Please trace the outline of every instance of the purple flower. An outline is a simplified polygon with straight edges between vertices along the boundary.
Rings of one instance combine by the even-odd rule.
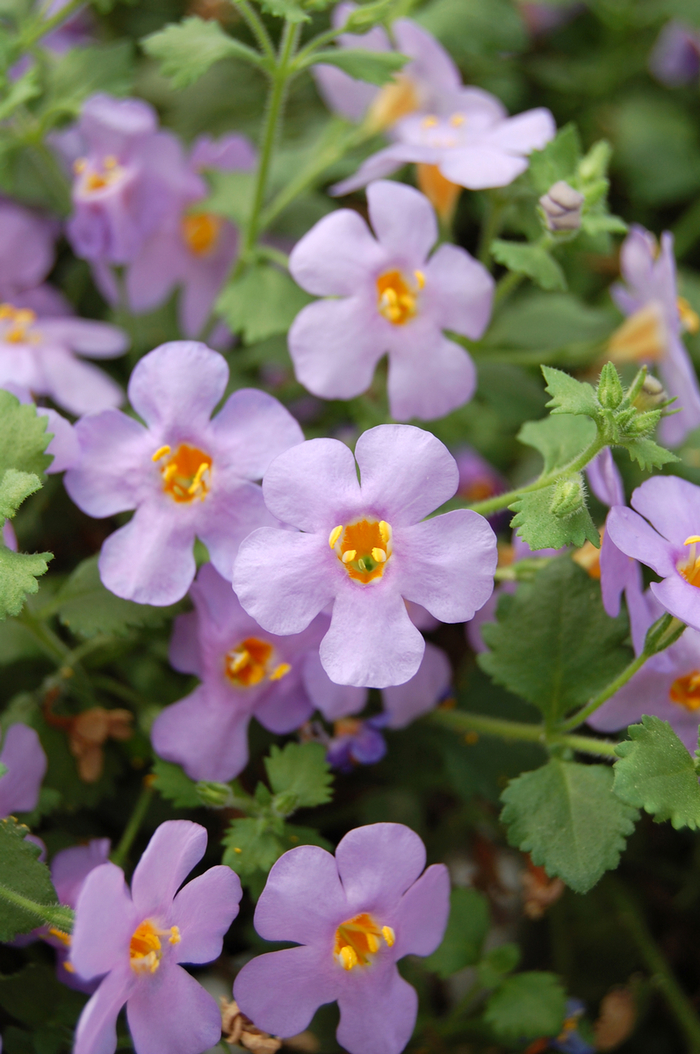
[[[484,458],[473,448],[469,446],[462,446],[454,454],[459,470],[459,480],[458,495],[467,502],[475,502],[484,500],[504,492],[508,489],[508,483],[500,473]]]
[[[59,233],[59,227],[56,221],[24,207],[10,200],[0,198],[0,299],[12,300],[21,292],[32,289],[40,284],[52,268],[55,257],[55,241]]]
[[[165,821],[155,832],[133,874],[130,896],[121,868],[108,862],[94,869],[86,879],[78,897],[69,961],[82,979],[104,978],[81,1014],[75,1036],[74,1054],[111,1054],[117,1048],[116,1019],[126,1002],[127,1020],[137,1054],[199,1054],[219,1041],[222,1019],[216,1001],[178,964],[211,962],[221,953],[223,937],[237,914],[242,893],[239,878],[228,866],[215,866],[180,889],[188,874],[204,855],[208,832],[199,825],[185,820]]]
[[[616,284],[611,291],[615,303],[628,318],[609,340],[609,353],[612,361],[656,364],[668,395],[677,397],[679,412],[663,418],[659,430],[662,443],[673,446],[680,444],[688,432],[700,425],[700,392],[695,371],[681,339],[682,330],[697,332],[700,321],[684,299],[677,296],[675,262],[673,254],[673,236],[668,231],[662,235],[660,253],[654,236],[640,226],[633,226],[621,249],[621,272],[627,286]]]
[[[110,839],[91,839],[87,844],[75,846],[58,852],[51,862],[51,878],[60,903],[75,909],[79,894],[88,875],[95,868],[107,862],[111,846]],[[57,973],[60,980],[68,986],[90,994],[96,990],[97,982],[86,982],[78,978],[69,960],[70,937],[56,930],[42,930],[37,933],[57,949],[56,961]]]
[[[146,239],[172,210],[179,207],[183,194],[191,187],[195,198],[201,191],[201,181],[186,163],[180,141],[171,133],[159,130],[155,109],[139,99],[117,99],[104,94],[95,94],[85,102],[77,126],[53,138],[57,148],[73,165],[75,176],[72,195],[74,211],[67,224],[67,233],[76,254],[96,264],[125,264],[135,259]],[[109,279],[103,275],[103,286]]]
[[[396,142],[367,159],[355,175],[334,186],[331,193],[342,195],[389,175],[408,162],[437,167],[441,176],[450,183],[474,190],[508,185],[527,168],[527,156],[533,149],[541,149],[554,136],[556,129],[553,117],[547,109],[537,108],[509,118],[502,104],[493,96],[479,88],[465,88],[451,100],[449,111],[424,115],[416,114],[405,117],[394,125],[393,132]]]
[[[439,236],[433,208],[424,196],[411,187],[382,180],[367,187],[369,213],[376,239],[356,211],[342,209],[322,219],[295,247],[290,258],[290,271],[299,285],[315,295],[329,297],[303,308],[289,331],[289,348],[298,380],[314,394],[327,398],[351,399],[369,388],[377,364],[386,352],[389,356],[388,395],[391,415],[397,419],[442,417],[467,401],[476,387],[476,368],[466,351],[443,334],[445,328],[478,340],[490,319],[494,282],[487,270],[463,249],[443,243],[429,260],[427,255]]]
[[[277,457],[264,476],[263,491],[267,507],[280,521],[299,527],[301,534],[264,526],[244,541],[235,562],[233,583],[242,605],[266,630],[281,634],[300,633],[320,611],[332,604],[331,626],[320,645],[320,659],[331,680],[341,684],[380,687],[404,683],[418,671],[426,643],[407,613],[404,598],[419,604],[444,623],[469,620],[491,595],[497,556],[496,538],[486,519],[469,510],[457,510],[419,522],[455,494],[458,482],[457,465],[445,446],[430,433],[408,425],[380,425],[360,435],[355,452],[362,481],[358,482],[355,458],[347,446],[337,440],[325,438],[308,441]]]
[[[672,20],[663,27],[649,57],[649,68],[654,77],[667,87],[673,88],[697,82],[700,71],[700,32],[687,27],[678,21]]]
[[[590,726],[602,732],[616,731],[641,720],[642,715],[653,715],[669,722],[690,753],[694,753],[698,746],[698,727],[700,723],[700,632],[688,627],[677,642],[660,654],[651,657],[639,671],[613,696],[598,710],[587,719]],[[645,618],[645,631],[663,612],[663,607],[648,592],[642,599]]]
[[[18,541],[14,529],[10,520],[5,520],[2,526],[2,541],[6,547],[13,551],[18,551]]]
[[[387,746],[381,731],[387,724],[387,714],[379,714],[364,720],[345,718],[335,722],[334,734],[327,744],[327,760],[332,767],[344,773],[350,773],[355,765],[370,765],[378,763],[386,754]]]
[[[121,355],[128,345],[128,339],[123,331],[109,324],[73,317],[43,317],[39,319],[34,311],[28,308],[19,308],[7,303],[0,305],[0,387],[15,386],[30,390],[33,396],[49,396],[56,404],[76,415],[98,411],[119,405],[124,400],[121,388],[103,371],[77,357],[85,355],[94,358],[111,358]]]
[[[47,759],[35,730],[26,725],[19,723],[11,726],[5,734],[0,755],[0,763],[8,769],[0,778],[0,819],[16,812],[30,812],[35,808],[38,802],[41,785],[47,766]]]
[[[366,114],[369,126],[375,130],[389,128],[406,115],[414,112],[431,113],[444,108],[444,100],[462,89],[461,76],[451,57],[433,37],[412,20],[401,18],[392,23],[392,34],[396,43],[396,51],[412,58],[385,88],[378,88],[353,78],[335,67],[321,64],[312,68],[317,86],[328,107],[351,121],[360,122]],[[363,34],[341,34],[336,41],[339,48],[360,48],[364,50],[383,52],[394,50],[385,28],[378,26]],[[335,28],[342,27],[356,7],[355,3],[341,3],[334,9],[332,21]]]
[[[182,286],[179,308],[181,330],[187,336],[196,337],[205,325],[215,300],[236,256],[238,244],[238,232],[230,222],[222,217],[196,208],[196,203],[208,194],[208,186],[199,174],[202,169],[216,169],[225,171],[248,170],[255,164],[255,151],[247,139],[239,135],[229,135],[216,142],[206,135],[195,141],[188,163],[193,179],[184,184],[178,207],[166,213],[126,271],[126,289],[131,309],[137,313],[153,309],[168,299],[175,287]]]
[[[619,550],[653,569],[663,580],[658,583],[652,583],[650,587],[652,594],[665,610],[700,631],[700,558],[696,554],[700,537],[700,487],[674,476],[654,476],[634,491],[631,500],[632,510],[619,505],[612,509],[607,519],[607,532]]]
[[[290,733],[309,718],[314,709],[304,684],[304,665],[307,654],[317,648],[328,621],[320,615],[303,633],[282,637],[266,633],[241,607],[231,588],[209,563],[202,567],[190,591],[196,609],[177,618],[170,647],[170,663],[181,672],[196,674],[202,682],[188,697],[164,709],[154,723],[151,735],[154,749],[161,757],[180,764],[192,779],[227,782],[239,774],[248,762],[247,729],[251,715],[274,734]]]
[[[46,448],[46,453],[52,455],[54,461],[44,470],[48,475],[62,472],[71,467],[77,462],[79,454],[79,445],[74,426],[65,418],[52,409],[37,406],[37,415],[47,418],[46,432],[51,433],[52,437]],[[4,386],[4,390],[10,391],[22,404],[29,404],[33,401],[30,392],[25,388],[8,383]]]
[[[256,483],[276,455],[304,439],[299,425],[276,399],[256,389],[241,389],[233,393],[213,420],[210,415],[224,394],[228,378],[226,359],[199,342],[178,341],[164,344],[141,359],[131,375],[128,390],[130,402],[147,426],[115,410],[84,418],[75,425],[81,447],[81,462],[66,474],[65,485],[73,501],[86,513],[99,518],[136,508],[135,517],[105,540],[98,563],[103,584],[118,596],[145,604],[166,605],[184,597],[195,575],[193,546],[196,535],[206,544],[215,569],[230,581],[234,557],[241,540],[259,525],[274,522],[265,509],[261,489]]]
[[[449,878],[446,866],[437,863],[424,871],[426,855],[421,838],[402,824],[380,823],[351,830],[339,843],[335,857],[314,845],[289,850],[274,864],[255,911],[255,929],[265,940],[294,941],[300,946],[259,956],[244,966],[235,981],[234,996],[242,1011],[261,1029],[286,1037],[305,1030],[318,1006],[337,1000],[341,1014],[337,1034],[338,1043],[351,1054],[399,1054],[409,1041],[415,1023],[418,999],[415,990],[400,976],[395,963],[406,954],[429,956],[441,942],[449,914]]]

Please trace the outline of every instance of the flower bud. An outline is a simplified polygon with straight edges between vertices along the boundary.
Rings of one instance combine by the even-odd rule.
[[[627,429],[628,433],[640,437],[650,434],[658,424],[660,414],[658,410],[651,410],[644,412],[638,413],[632,422],[630,422]]]
[[[550,505],[550,512],[559,518],[567,518],[580,510],[584,504],[584,494],[583,487],[580,477],[572,479],[563,479],[557,482]]]
[[[602,368],[597,390],[597,397],[602,407],[613,410],[618,408],[623,400],[624,396],[624,391],[616,368],[611,362],[607,362]]]
[[[229,804],[231,797],[231,789],[229,785],[222,783],[206,781],[199,781],[196,785],[196,792],[204,805],[216,808],[221,808],[225,807]]]
[[[579,165],[578,172],[581,179],[587,183],[600,179],[606,175],[612,151],[610,144],[604,140],[600,140],[592,146]]]
[[[641,411],[647,411],[655,409],[668,399],[667,394],[661,382],[655,376],[647,375],[638,394],[634,400],[633,405]]]
[[[579,230],[581,223],[581,210],[584,200],[584,195],[577,191],[564,181],[558,181],[539,199],[539,203],[544,213],[547,228],[551,231],[570,231]]]

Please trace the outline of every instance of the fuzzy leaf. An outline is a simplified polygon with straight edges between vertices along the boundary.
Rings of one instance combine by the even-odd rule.
[[[668,723],[655,716],[644,715],[641,724],[631,725],[628,729],[629,738],[615,749],[620,759],[614,766],[614,791],[624,801],[637,808],[642,808],[658,821],[670,820],[674,828],[689,827],[693,829],[700,827],[700,786],[691,755]]]
[[[558,484],[554,483],[547,487],[522,495],[509,508],[516,513],[510,524],[532,550],[548,548],[557,549],[567,545],[582,546],[587,540],[597,547],[601,546],[599,533],[585,505],[566,516],[555,516],[551,510],[557,496],[556,489]]]
[[[463,968],[477,963],[480,957],[483,944],[490,925],[490,914],[487,900],[483,894],[472,888],[454,888],[451,893],[451,904],[449,920],[444,939],[436,951],[424,961],[427,968],[435,972],[442,978],[446,978]]]
[[[301,744],[290,742],[281,749],[273,745],[268,756],[264,761],[271,788],[276,795],[285,795],[288,799],[290,813],[299,808],[312,807],[326,803],[332,799],[331,785],[333,778],[324,747],[317,743],[307,743]]]
[[[546,389],[553,398],[547,404],[553,414],[585,415],[594,419],[598,417],[600,407],[593,387],[588,383],[579,381],[566,372],[551,367],[541,366],[546,383]]]
[[[477,971],[480,982],[486,988],[497,988],[503,981],[519,964],[521,957],[521,952],[518,945],[510,942],[499,945],[488,952],[477,966]]]
[[[297,314],[312,299],[295,284],[288,274],[272,266],[258,265],[252,267],[238,280],[226,286],[219,296],[216,308],[233,332],[243,334],[246,343],[251,344],[278,333],[287,332]]]
[[[310,17],[303,9],[302,5],[296,0],[257,0],[263,10],[277,17],[283,18],[293,23],[297,23],[306,21],[310,21]]]
[[[18,894],[41,905],[58,905],[58,899],[52,883],[49,868],[38,860],[40,850],[33,842],[25,840],[29,830],[11,817],[0,822],[0,887]],[[7,942],[19,934],[27,933],[41,924],[41,920],[35,915],[9,902],[0,895],[0,941]]]
[[[181,767],[175,764],[156,758],[153,764],[152,770],[154,778],[153,785],[163,798],[169,801],[177,808],[197,808],[202,806],[202,801],[196,789],[196,783],[187,776]]]
[[[23,501],[42,487],[42,482],[36,474],[19,471],[13,468],[8,468],[0,479],[0,520],[12,518]]]
[[[561,1031],[566,1012],[566,993],[554,974],[540,971],[530,971],[517,974],[506,979],[503,983],[489,998],[484,1011],[484,1021],[493,1031],[497,1038],[507,1043],[527,1041],[542,1037],[556,1037]]]
[[[4,390],[0,390],[0,474],[9,468],[13,468],[42,477],[52,458],[44,453],[51,434],[46,432],[47,418],[38,415],[34,406],[30,404],[20,404],[15,396]]]
[[[72,48],[49,64],[47,71],[47,90],[41,106],[41,111],[50,114],[54,124],[58,116],[77,115],[87,97],[100,91],[119,96],[128,95],[132,89],[134,69],[134,48],[130,41],[120,41],[109,44]]]
[[[530,153],[528,171],[531,179],[539,196],[543,195],[557,182],[562,180],[571,184],[581,158],[581,144],[579,134],[575,124],[569,123],[559,130],[554,138],[541,150],[535,150]]]
[[[594,423],[582,416],[562,416],[546,417],[538,421],[528,421],[521,428],[517,437],[520,442],[536,449],[541,453],[544,461],[542,472],[547,473],[567,465],[595,439],[596,431]]]
[[[356,79],[380,86],[390,82],[394,76],[409,60],[408,56],[393,51],[375,52],[363,49],[335,48],[315,52],[310,58],[313,64],[322,64],[334,66]]]
[[[265,817],[233,819],[223,840],[223,844],[227,847],[223,856],[223,863],[228,865],[242,877],[248,877],[258,870],[268,872],[284,850],[281,847],[279,837],[269,829]]]
[[[142,39],[141,44],[146,53],[160,62],[160,72],[167,78],[174,89],[180,89],[195,83],[215,63],[224,58],[237,58],[259,64],[258,54],[252,49],[224,32],[217,20],[204,20],[194,15],[176,24],[172,23]]]
[[[675,462],[680,460],[677,456],[664,448],[648,437],[625,442],[624,446],[632,459],[638,462],[642,470],[651,470],[655,468],[661,468],[664,464]]]
[[[516,273],[523,274],[532,279],[543,289],[564,291],[568,288],[564,273],[556,260],[540,245],[523,242],[512,242],[496,239],[490,244],[490,251],[496,261]]]
[[[0,622],[8,615],[17,616],[22,609],[26,595],[37,594],[38,586],[36,579],[47,571],[48,563],[53,557],[52,553],[28,554],[14,552],[0,543]]]
[[[577,893],[585,893],[595,885],[605,871],[617,867],[621,853],[639,815],[637,810],[619,799],[613,792],[613,772],[605,765],[585,765],[553,758],[545,767],[523,774],[510,782],[502,795],[504,806],[500,819],[508,826],[508,843],[530,853],[534,863],[544,867],[550,877],[558,876]]]
[[[99,574],[97,555],[81,562],[62,587],[53,602],[61,622],[75,634],[88,638],[100,633],[111,634],[123,634],[131,627],[142,627],[159,625],[173,614],[174,607],[165,608],[139,604],[117,597],[102,584]]]
[[[617,675],[629,661],[629,651],[622,645],[628,634],[624,616],[611,620],[602,607],[599,584],[565,554],[544,567],[531,582],[521,582],[515,595],[497,621],[483,626],[484,638],[490,650],[479,655],[479,664],[498,683],[537,706],[548,720],[554,720],[583,705]]]

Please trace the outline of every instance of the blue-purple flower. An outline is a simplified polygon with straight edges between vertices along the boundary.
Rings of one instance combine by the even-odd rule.
[[[47,759],[35,730],[27,725],[19,723],[11,725],[4,735],[0,755],[0,763],[7,769],[0,777],[0,819],[16,812],[30,812],[35,808],[38,802],[41,785],[47,766]]]

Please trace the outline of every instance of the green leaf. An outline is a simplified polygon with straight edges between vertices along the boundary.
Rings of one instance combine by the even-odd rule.
[[[100,579],[98,565],[98,556],[92,556],[81,562],[59,591],[50,606],[57,611],[60,621],[74,633],[86,638],[92,637],[100,633],[111,634],[123,634],[131,627],[145,627],[159,625],[173,614],[174,606],[165,608],[139,604],[119,598],[105,588]]]
[[[269,756],[264,759],[267,775],[274,794],[285,796],[290,807],[285,810],[288,814],[300,808],[312,807],[329,802],[332,798],[331,786],[333,779],[330,766],[326,760],[326,752],[323,746],[317,743],[298,743],[290,742],[281,749],[273,745]]]
[[[482,960],[478,965],[477,970],[480,982],[486,988],[494,988],[500,985],[508,974],[515,970],[521,960],[521,951],[517,944],[507,942],[492,949]]]
[[[33,473],[41,478],[53,458],[44,453],[51,434],[46,432],[47,418],[38,415],[35,406],[31,404],[20,404],[15,396],[4,390],[0,390],[0,475],[10,467],[23,472]]]
[[[310,21],[310,17],[303,9],[298,0],[257,0],[263,10],[277,17],[283,18],[293,23],[297,23],[305,21]]]
[[[8,976],[0,976],[0,1005],[16,1019],[31,1028],[37,1028],[47,1024],[73,1026],[87,999],[85,994],[70,989],[60,982],[53,967],[44,963],[31,963],[19,972]],[[37,999],[37,993],[41,993],[41,997]]]
[[[477,963],[481,955],[482,946],[489,928],[490,920],[489,906],[486,897],[475,889],[467,888],[456,888],[451,891],[449,921],[443,941],[437,950],[425,960],[425,965],[444,979],[463,968]]]
[[[548,290],[566,290],[567,284],[563,271],[555,259],[541,245],[522,242],[512,242],[496,239],[490,244],[490,251],[496,261],[516,273],[523,274],[535,281],[541,288]]]
[[[54,119],[64,115],[77,115],[85,99],[97,92],[105,92],[118,96],[128,95],[132,89],[134,70],[133,46],[130,42],[121,41],[109,44],[73,48],[50,62],[47,71],[46,95],[41,104],[40,113],[45,114],[49,112]]]
[[[538,421],[529,421],[522,426],[517,437],[519,441],[538,450],[542,455],[544,462],[542,472],[547,474],[558,468],[566,466],[594,441],[596,433],[595,423],[580,416],[571,416],[564,417],[558,416],[544,418]]]
[[[41,488],[42,484],[38,476],[33,473],[22,472],[9,467],[0,480],[0,520],[14,517],[19,506],[26,498]]]
[[[619,799],[613,792],[613,772],[605,765],[588,765],[552,758],[546,766],[524,774],[511,781],[502,794],[504,805],[500,820],[508,826],[508,843],[530,853],[534,864],[544,866],[550,877],[558,876],[577,893],[585,893],[595,885],[606,870],[616,868],[627,837],[631,834],[639,815],[637,810]]]
[[[631,725],[628,729],[629,738],[615,749],[620,759],[614,766],[614,791],[624,801],[637,808],[642,808],[658,821],[670,820],[674,828],[689,827],[693,829],[700,827],[700,787],[693,760],[685,747],[668,722],[657,717],[644,715],[641,724]]]
[[[37,68],[32,65],[19,79],[12,83],[5,97],[0,104],[0,121],[4,121],[13,114],[16,109],[41,94],[41,88]]]
[[[52,883],[48,866],[39,862],[40,848],[24,837],[30,832],[11,817],[0,822],[0,942],[12,941],[16,935],[29,932],[41,924],[41,920],[33,913],[11,903],[2,896],[2,889],[15,893],[40,905],[58,905],[58,899]]]
[[[251,344],[278,333],[287,332],[298,312],[313,299],[301,290],[286,273],[272,266],[257,265],[250,268],[241,278],[225,287],[217,300],[216,309],[233,332],[243,334],[246,343]]]
[[[666,464],[675,462],[680,460],[677,456],[659,445],[654,441],[648,438],[625,441],[624,447],[629,453],[631,458],[639,463],[641,470],[650,470],[654,468],[660,468]]]
[[[588,540],[596,547],[601,546],[599,533],[585,505],[564,516],[555,516],[553,511],[558,500],[557,483],[550,486],[525,494],[516,500],[509,508],[516,513],[511,522],[511,526],[532,550],[551,548],[556,549],[569,545],[580,547]]]
[[[559,130],[554,138],[541,150],[535,150],[530,154],[528,172],[539,197],[544,194],[556,183],[561,180],[571,184],[581,158],[581,143],[576,124],[570,123]]]
[[[161,74],[168,78],[173,89],[180,89],[195,83],[215,63],[225,58],[237,58],[260,65],[261,59],[257,52],[225,33],[216,20],[204,20],[196,16],[191,16],[176,24],[169,24],[163,29],[144,37],[140,44],[148,55],[159,61]]]
[[[376,52],[363,49],[335,48],[315,52],[310,56],[308,65],[322,64],[334,66],[356,79],[381,86],[391,81],[396,73],[409,61],[409,57],[394,51]]]
[[[197,209],[222,215],[240,226],[244,225],[250,213],[255,185],[255,173],[240,171],[229,172],[213,169],[205,172],[212,191],[203,201],[197,203]]]
[[[0,543],[0,621],[4,620],[8,614],[14,616],[18,615],[22,608],[27,594],[35,594],[38,590],[37,578],[45,573],[48,567],[48,563],[53,557],[52,553],[32,554],[16,553]]]
[[[595,391],[591,385],[577,380],[566,372],[551,367],[541,366],[546,383],[546,389],[552,398],[547,404],[553,414],[561,414],[584,415],[596,419],[600,412],[600,408]]]
[[[630,659],[629,650],[622,645],[628,635],[625,616],[612,619],[607,616],[602,605],[599,583],[593,579],[566,554],[546,565],[531,582],[521,582],[514,596],[503,613],[499,610],[497,622],[483,626],[483,636],[490,650],[479,655],[479,664],[497,682],[537,706],[549,722],[555,720],[573,709],[578,709],[620,673]]]
[[[620,217],[602,212],[591,212],[582,214],[581,227],[585,233],[594,236],[601,233],[616,233],[625,234],[628,229],[628,225]]]
[[[156,758],[153,763],[152,772],[154,777],[153,785],[163,798],[169,801],[177,808],[197,808],[202,806],[202,801],[196,789],[196,783],[187,776],[181,767],[175,764]]]
[[[566,993],[555,975],[546,972],[528,971],[507,978],[499,989],[489,997],[484,1013],[484,1021],[491,1028],[498,1039],[507,1042],[521,1042],[543,1037],[556,1037],[561,1031],[566,1013]]]
[[[265,817],[233,819],[223,840],[223,844],[227,847],[223,855],[223,861],[243,878],[247,878],[259,870],[267,872],[289,845],[283,847],[278,836],[269,827]]]

